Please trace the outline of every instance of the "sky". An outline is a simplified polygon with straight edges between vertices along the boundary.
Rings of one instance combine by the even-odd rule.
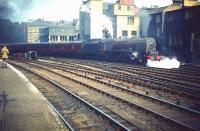
[[[83,0],[0,0],[0,18],[12,18],[13,21],[26,21],[30,19],[34,19],[41,18],[45,20],[65,20],[69,21],[70,20],[79,18],[79,12],[80,6]],[[145,4],[145,6],[158,4],[160,6],[164,6],[168,5],[172,3],[172,0],[135,0],[135,4],[140,7]],[[106,2],[116,2],[116,0],[103,0]]]
[[[27,19],[30,19],[30,17],[34,19],[39,18],[37,17],[43,18],[47,20],[57,20],[62,19],[67,20],[71,20],[79,17],[79,10],[82,0],[73,0],[69,2],[69,0],[48,0],[48,2],[45,1],[47,0],[43,0],[45,2],[41,2],[42,0],[36,0],[36,2],[33,8],[34,10],[27,12]],[[145,5],[145,6],[158,4],[159,6],[163,6],[170,5],[172,2],[172,0],[136,0],[135,3],[137,5],[140,7],[143,5]],[[103,0],[106,2],[116,2],[116,0]]]
[[[42,0],[35,0],[35,3],[33,5],[33,10],[28,11],[26,16],[28,17],[25,19],[34,19],[39,18],[37,17],[44,18],[46,20],[58,20],[62,19],[67,20],[71,20],[79,17],[79,12],[80,6],[82,2],[86,0],[72,0],[69,2],[69,0],[43,0],[43,3]],[[106,2],[114,2],[117,0],[103,0]]]
[[[160,7],[166,6],[172,4],[172,0],[135,0],[135,4],[139,7],[145,6],[158,5]]]

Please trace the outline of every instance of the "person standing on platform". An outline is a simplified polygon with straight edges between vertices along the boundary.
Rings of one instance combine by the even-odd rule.
[[[1,50],[1,56],[3,61],[2,66],[3,67],[7,67],[7,62],[6,64],[8,57],[9,51],[5,45]]]

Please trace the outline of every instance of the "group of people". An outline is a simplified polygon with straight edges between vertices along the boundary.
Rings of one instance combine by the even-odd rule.
[[[2,66],[2,68],[6,68],[7,66],[7,62],[9,51],[5,45],[1,50]]]

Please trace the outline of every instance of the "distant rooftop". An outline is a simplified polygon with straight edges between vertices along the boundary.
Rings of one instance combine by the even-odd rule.
[[[71,22],[62,20],[58,21],[46,21],[42,19],[38,19],[36,20],[31,20],[28,22],[27,23],[28,26],[38,26],[53,27],[60,27],[58,26],[63,27],[67,27],[72,25]]]

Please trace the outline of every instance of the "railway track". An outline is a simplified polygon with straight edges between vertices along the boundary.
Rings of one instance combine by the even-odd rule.
[[[142,70],[144,70],[152,72],[162,73],[166,74],[164,73],[171,75],[177,76],[177,74],[179,75],[183,75],[185,77],[196,76],[194,77],[199,76],[200,76],[200,75],[196,70],[192,70],[192,66],[191,68],[184,68],[184,66],[180,66],[180,68],[178,69],[166,69],[158,68],[150,67],[138,66],[134,65],[120,64],[115,64],[118,65],[116,66],[123,67],[131,69],[135,69],[140,68]]]
[[[106,66],[107,67],[109,67],[109,69],[114,69],[124,71],[125,73],[129,72],[129,74],[133,74],[144,75],[148,77],[152,77],[158,79],[160,79],[168,81],[172,81],[180,84],[192,86],[200,88],[199,84],[200,82],[200,76],[195,76],[195,73],[199,73],[197,72],[196,72],[192,74],[188,74],[186,75],[175,72],[173,70],[159,69],[150,68],[139,66],[133,66],[131,67],[127,65],[122,65],[124,66],[117,64],[98,64],[98,65],[94,63],[87,63],[88,66],[93,66],[102,68]],[[80,62],[79,64],[81,64]],[[194,84],[195,83],[197,84]]]
[[[174,106],[183,110],[191,111],[191,113],[195,113],[200,115],[200,112],[198,111],[193,110],[186,107],[180,106],[170,102],[160,99],[156,98],[157,97],[152,97],[143,93],[139,93],[125,88],[123,86],[119,86],[111,83],[110,82],[106,82],[100,79],[100,80],[98,79],[102,77],[102,75],[96,77],[95,75],[95,77],[87,76],[85,73],[87,72],[82,71],[82,73],[78,73],[77,70],[73,69],[74,68],[69,68],[65,66],[59,64],[55,64],[42,62],[37,62],[37,63],[48,66],[52,67],[56,69],[60,69],[61,70],[66,71],[79,76],[82,77],[95,81],[104,85],[107,85],[114,88],[117,88],[122,91],[125,92],[132,94],[134,94],[142,97],[146,97],[150,99],[160,103],[167,104],[169,106]],[[75,70],[75,72],[73,71],[71,70]]]
[[[187,97],[190,99],[194,100],[200,100],[200,98],[199,93],[200,89],[196,88],[182,86],[176,83],[169,81],[163,82],[163,80],[158,79],[154,79],[140,75],[141,76],[135,75],[131,75],[129,72],[128,74],[122,71],[110,68],[110,67],[103,65],[105,66],[99,66],[99,64],[95,64],[97,65],[90,65],[96,69],[103,69],[101,70],[94,70],[91,68],[88,70],[92,70],[99,73],[102,73],[102,70],[104,70],[103,74],[110,78],[117,79],[123,82],[132,83],[133,85],[137,85],[153,89],[158,91],[162,90],[164,92],[169,92],[174,94],[178,94],[182,96]],[[76,62],[72,63],[71,61],[61,61],[64,63],[70,64],[77,67],[78,68],[78,66],[76,65],[79,65],[79,68],[84,67],[85,69],[87,68],[83,66],[84,64],[84,63],[81,65],[82,64],[75,64],[80,62]]]
[[[129,86],[122,84],[121,83],[121,82],[125,82],[118,77],[120,76],[116,76],[113,74],[106,74],[108,73],[103,71],[97,70],[95,70],[90,68],[79,66],[72,64],[73,65],[64,63],[61,64],[57,63],[51,63],[42,61],[40,64],[47,64],[52,66],[56,68],[58,67],[64,69],[69,70],[67,71],[71,71],[74,73],[81,73],[84,75],[92,75],[90,76],[94,78],[92,79],[98,79],[103,80],[108,82],[106,83],[111,83],[118,86],[122,86],[124,88],[137,92],[155,97],[161,99],[168,101],[172,101],[172,103],[181,105],[185,106],[189,108],[195,108],[196,101],[195,103],[194,100],[190,101],[189,100],[185,98],[181,98],[180,96],[174,95],[170,95],[168,92],[166,97],[166,94],[162,94],[162,97],[160,92],[158,95],[157,91],[147,90],[148,89],[142,90],[140,89],[143,87],[137,87],[139,88]],[[119,81],[118,80],[120,80],[120,83],[119,84]],[[117,81],[116,80],[114,79],[117,79]],[[171,98],[173,97],[174,99]]]
[[[142,70],[151,71],[149,72],[163,73],[161,74],[165,73],[169,73],[170,75],[174,75],[176,76],[177,74],[182,75],[186,75],[183,77],[200,76],[200,73],[195,70],[192,70],[193,67],[189,68],[191,67],[186,67],[182,66],[178,69],[166,69],[150,67],[134,65],[130,64],[116,63],[106,62],[100,61],[86,60],[78,59],[74,59],[64,58],[66,59],[60,58],[48,58],[44,57],[44,59],[52,60],[57,61],[66,61],[78,64],[82,64],[90,66],[95,65],[98,63],[100,67],[101,66],[113,66],[115,69],[115,67],[131,69],[131,70],[134,69],[138,69],[138,68]]]
[[[189,70],[195,72],[199,72],[198,74],[200,75],[200,66],[199,65],[187,64],[185,65],[180,67],[181,70]]]
[[[124,90],[123,88],[120,88],[120,91],[124,91],[119,93],[118,94],[119,87],[113,86],[115,85],[111,85],[108,87],[112,86],[114,88],[104,90],[105,86],[104,88],[95,88],[94,86],[88,85],[89,81],[88,80],[85,84],[83,81],[81,83],[81,79],[75,80],[77,79],[73,79],[73,81],[75,81],[84,85],[92,89],[112,97],[120,101],[125,102],[129,105],[133,106],[151,114],[155,115],[155,117],[159,117],[161,119],[166,121],[170,123],[176,124],[176,126],[187,128],[189,130],[194,130],[199,129],[198,124],[195,122],[193,121],[197,121],[200,120],[199,112],[195,112],[179,106],[176,106],[172,104],[170,104],[154,98],[151,98],[148,96],[143,95],[134,93],[133,92],[128,90]],[[32,63],[28,63],[30,64],[46,70],[52,71],[52,73],[60,74],[51,70],[55,69],[55,65],[53,68],[49,66],[45,65],[46,67],[39,65]],[[188,120],[184,120],[181,118],[188,118]],[[60,69],[58,70],[62,70],[61,72],[65,71],[67,70]],[[68,79],[72,79],[72,75],[71,77],[66,78]],[[70,71],[71,74],[76,75],[78,75],[71,72]],[[113,93],[108,93],[108,92],[112,92]],[[84,77],[84,75],[81,76]],[[80,78],[80,73],[79,76]],[[65,77],[67,76],[62,76]]]
[[[46,82],[50,83],[45,86],[40,86],[39,89],[47,99],[52,107],[63,121],[68,128],[68,129],[72,131],[77,130],[114,130],[119,130],[134,131],[139,130],[138,128],[126,121],[122,118],[110,110],[102,106],[95,107],[95,106],[89,103],[85,100],[81,98],[77,95],[66,89],[66,88],[54,81],[49,79],[38,73],[20,65],[12,63],[9,63],[25,71],[30,73],[35,76],[39,78],[41,84],[41,78],[43,84]],[[46,88],[44,87],[50,87],[53,89]]]
[[[175,83],[178,87],[185,88],[186,90],[188,87],[190,91],[194,86],[194,92],[196,92],[195,88],[200,88],[200,77],[195,77],[187,75],[184,75],[186,76],[180,74],[178,75],[175,73],[169,73],[169,70],[167,71],[168,73],[169,74],[163,75],[165,70],[166,73],[166,70],[164,69],[158,69],[158,71],[154,70],[154,72],[153,72],[150,70],[148,70],[152,68],[141,67],[133,68],[129,68],[126,66],[118,66],[113,64],[109,65],[103,64],[97,64],[93,63],[95,64],[88,64],[86,65],[92,66],[97,68],[101,68],[106,70],[107,68],[107,70],[115,72],[117,70],[118,70],[122,71],[118,73],[123,73],[123,74],[131,76],[133,73],[135,77],[135,74],[137,74],[139,78],[142,74],[143,78],[144,76],[148,79],[151,79],[153,83],[154,81],[159,83],[159,81],[158,80],[169,82]],[[195,83],[197,84],[193,84],[193,81],[197,82]],[[183,77],[185,80],[187,81],[183,81]],[[192,78],[192,79],[189,78],[193,77]],[[178,79],[178,80],[175,79],[179,78]],[[106,66],[106,69],[105,68]]]
[[[199,76],[200,78],[200,74],[199,70],[194,70],[192,65],[192,67],[188,66],[180,66],[180,68],[178,69],[166,69],[150,67],[141,66],[129,64],[116,63],[104,62],[88,60],[72,59],[66,59],[70,62],[80,64],[86,64],[91,66],[92,64],[96,64],[98,62],[99,65],[106,66],[104,65],[109,66],[107,65],[121,67],[123,68],[134,69],[140,68],[138,69],[144,70],[151,71],[159,73],[170,73],[168,74],[172,75],[172,73],[176,76],[177,74],[181,75],[190,76],[188,77],[193,76]],[[199,66],[196,67],[199,69]],[[59,59],[59,61],[61,60],[63,59]]]
[[[113,67],[121,70],[122,70],[126,72],[135,73],[140,75],[145,73],[146,76],[151,76],[149,77],[153,76],[158,78],[161,79],[172,81],[174,81],[178,83],[185,84],[190,83],[190,85],[196,86],[200,87],[197,84],[200,83],[200,77],[198,76],[191,76],[191,74],[189,75],[179,74],[172,72],[169,70],[164,69],[162,70],[150,70],[147,68],[143,68],[139,67],[135,68],[131,67],[133,68],[128,67],[119,66],[115,67]],[[195,82],[196,84],[194,84]],[[185,82],[186,81],[188,82]]]

